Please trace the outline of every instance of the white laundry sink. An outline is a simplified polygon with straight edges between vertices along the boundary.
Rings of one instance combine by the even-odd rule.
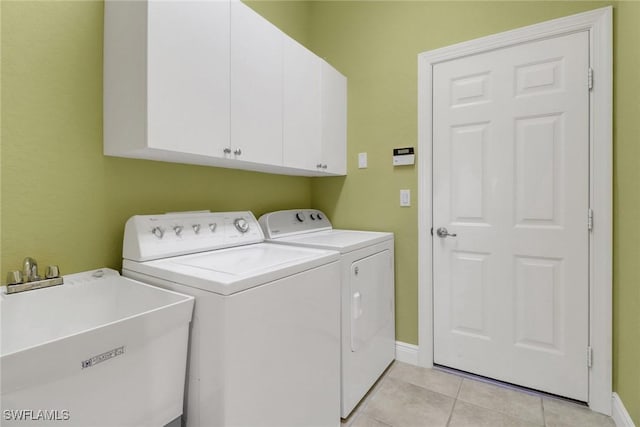
[[[7,295],[4,287],[0,295],[0,424],[4,426],[19,426],[60,424],[66,426],[164,426],[182,414],[189,324],[193,308],[194,298],[121,277],[115,270],[102,269],[65,276],[63,285]]]

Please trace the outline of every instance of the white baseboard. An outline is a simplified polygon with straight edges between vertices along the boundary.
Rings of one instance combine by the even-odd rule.
[[[396,360],[413,365],[418,366],[418,346],[398,341],[396,341]]]
[[[614,392],[612,398],[612,417],[617,427],[635,427],[635,425],[618,394]]]

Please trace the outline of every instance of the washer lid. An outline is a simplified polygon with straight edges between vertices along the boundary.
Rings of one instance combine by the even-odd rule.
[[[311,269],[339,259],[339,254],[334,251],[313,249],[264,243],[212,251],[144,262],[123,260],[123,268],[180,284],[224,295],[228,295]]]
[[[340,251],[342,253],[346,253],[385,241],[393,239],[393,233],[385,232],[359,231],[353,230],[330,230],[280,238],[276,240],[268,240],[273,242],[303,246],[305,247]]]

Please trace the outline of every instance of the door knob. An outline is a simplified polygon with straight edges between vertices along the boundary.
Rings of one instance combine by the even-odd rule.
[[[458,234],[448,232],[447,228],[443,227],[439,227],[436,232],[438,236],[438,237],[442,238],[451,237],[456,237],[457,235]]]

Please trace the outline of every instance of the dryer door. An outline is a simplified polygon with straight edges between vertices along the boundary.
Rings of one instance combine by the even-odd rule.
[[[351,308],[351,351],[356,352],[365,347],[387,325],[393,321],[393,285],[391,259],[391,254],[389,250],[385,250],[352,263],[350,274]]]

